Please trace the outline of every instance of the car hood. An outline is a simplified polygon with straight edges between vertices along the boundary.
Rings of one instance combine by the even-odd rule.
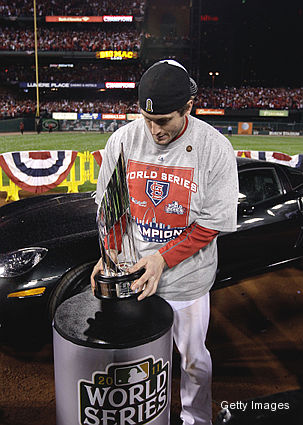
[[[96,216],[97,206],[90,193],[82,193],[80,194],[46,195],[34,197],[11,203],[0,208],[0,253],[31,246],[45,246],[48,242],[74,235],[81,237],[81,234],[97,230],[96,221]]]

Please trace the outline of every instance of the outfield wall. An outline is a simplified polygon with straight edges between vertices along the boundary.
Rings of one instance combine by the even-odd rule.
[[[219,130],[222,134],[228,134],[228,127],[232,125],[232,134],[274,135],[281,136],[303,136],[303,123],[285,122],[270,120],[255,120],[242,118],[238,120],[232,120],[228,119],[224,120],[209,116],[197,116],[197,118],[204,120]],[[72,120],[48,118],[43,118],[41,132],[51,131],[100,132],[113,132],[130,121],[126,119],[108,119],[104,120],[98,119],[76,119]],[[35,117],[30,118],[20,118],[0,120],[0,133],[16,132],[20,132],[20,122],[24,121],[24,131],[36,131]],[[251,125],[251,130],[244,132],[239,131],[240,128]]]
[[[252,123],[252,129],[251,134],[256,135],[262,135],[285,136],[303,136],[303,124],[288,123],[284,123],[271,121],[258,121],[254,122],[250,121],[241,121],[242,124],[248,123]],[[233,134],[240,134],[239,129],[239,122],[225,121],[217,121],[205,119],[204,120],[224,134],[228,134],[228,128],[231,124]]]
[[[217,120],[203,118],[203,120],[207,122],[216,128],[223,134],[228,134],[228,127],[232,125],[232,134],[246,134],[263,135],[296,136],[303,136],[303,124],[286,123],[282,123],[271,121],[254,122],[250,121],[215,121]],[[43,120],[43,128],[46,132],[49,123],[53,123],[55,131],[72,131],[81,132],[85,131],[106,132],[113,132],[130,121],[124,120],[57,120],[49,119],[47,120]],[[249,127],[251,123],[251,131],[240,131],[241,128],[247,125]],[[101,122],[104,125],[100,131],[100,126]]]
[[[27,118],[22,118],[8,119],[0,120],[0,133],[3,132],[16,132],[20,131],[20,122],[23,121],[24,125],[24,131],[35,131],[35,122],[34,118],[33,118],[25,117]]]

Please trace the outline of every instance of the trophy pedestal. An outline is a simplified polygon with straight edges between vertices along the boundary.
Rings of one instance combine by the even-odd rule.
[[[169,425],[171,375],[173,310],[166,301],[155,295],[139,302],[134,295],[123,298],[107,299],[94,297],[90,290],[70,298],[58,307],[55,315],[53,327],[57,425],[96,424],[120,425],[152,423],[154,425]]]

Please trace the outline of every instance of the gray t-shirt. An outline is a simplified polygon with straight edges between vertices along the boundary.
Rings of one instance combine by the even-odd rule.
[[[229,141],[209,124],[189,116],[187,129],[182,136],[166,146],[156,144],[143,118],[126,125],[115,132],[108,141],[104,153],[97,186],[96,202],[99,204],[118,158],[122,142],[127,168],[131,214],[132,214],[135,243],[141,257],[154,253],[169,241],[177,237],[187,227],[194,222],[204,227],[222,232],[231,232],[236,230],[238,183],[236,161],[233,149]],[[168,300],[184,301],[196,299],[209,291],[215,279],[217,264],[217,246],[216,239],[193,255],[170,269],[165,268],[159,283],[157,293]]]

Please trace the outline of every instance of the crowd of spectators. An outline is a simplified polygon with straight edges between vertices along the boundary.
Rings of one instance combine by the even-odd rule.
[[[203,87],[199,89],[195,102],[195,107],[200,108],[239,109],[294,109],[303,109],[303,87],[299,88],[275,88],[253,87],[243,87],[237,88],[233,87],[219,88],[212,89]]]
[[[67,112],[90,113],[139,113],[139,108],[135,96],[130,95],[128,100],[111,100],[107,99],[101,100],[73,100],[67,99],[48,101],[41,101],[39,105],[40,114],[50,114],[53,112]],[[31,115],[35,114],[36,108],[36,102],[32,100],[17,100],[11,96],[0,96],[0,101],[1,105],[0,114],[0,119],[9,118],[16,118],[22,116]]]
[[[232,87],[218,88],[200,87],[195,100],[195,108],[245,109],[303,109],[303,88],[275,88],[253,87]],[[82,83],[102,83],[106,81],[129,81],[138,82],[145,69],[141,63],[135,63],[119,64],[108,62],[99,63],[78,63],[71,67],[58,68],[54,66],[40,66],[39,71],[39,82],[52,82],[59,83],[63,82]],[[34,65],[31,67],[23,65],[9,65],[6,67],[0,67],[0,79],[7,84],[15,84],[19,82],[34,82],[36,77]]]
[[[131,81],[135,82],[139,80],[144,70],[140,63],[133,63],[121,64],[113,63],[110,60],[105,62],[81,64],[82,63],[70,64],[74,66],[58,67],[58,64],[53,64],[50,66],[40,66],[38,76],[40,82],[53,82],[60,83],[64,82],[79,83],[101,83],[105,81]],[[0,67],[0,80],[8,84],[15,84],[21,82],[34,82],[36,79],[35,66],[15,65],[12,64],[5,67]]]
[[[299,109],[303,110],[303,88],[294,89],[276,88],[271,89],[267,88],[246,88],[242,87],[238,89],[234,88],[217,89],[213,90],[206,88],[200,88],[197,97],[195,101],[194,108],[224,108],[240,109],[246,108],[256,109]],[[78,112],[95,113],[100,112],[104,113],[108,112],[115,113],[138,113],[139,109],[137,103],[135,91],[124,91],[122,96],[116,92],[110,94],[106,92],[101,96],[92,100],[83,100],[67,99],[40,101],[40,110],[45,111],[50,114],[53,112]],[[35,113],[36,101],[27,99],[23,100],[18,100],[12,95],[0,96],[1,109],[0,110],[0,118],[17,117],[23,115]]]
[[[64,16],[92,16],[115,15],[131,15],[140,17],[144,15],[145,4],[145,0],[101,0],[103,1],[94,0],[90,1],[86,0],[71,0],[67,2],[63,2],[62,0],[37,0],[36,4],[37,16],[57,15]],[[13,16],[24,17],[33,16],[33,0],[15,0],[12,2],[8,0],[0,0],[0,12],[2,16]]]
[[[126,50],[139,51],[141,43],[141,35],[138,30],[131,28],[123,30],[121,26],[114,30],[105,31],[91,26],[89,28],[80,30],[74,29],[64,29],[49,27],[38,28],[38,50],[45,51],[81,51],[94,52],[102,50]],[[7,27],[0,29],[0,49],[12,51],[34,51],[34,36],[33,29],[27,29]]]

